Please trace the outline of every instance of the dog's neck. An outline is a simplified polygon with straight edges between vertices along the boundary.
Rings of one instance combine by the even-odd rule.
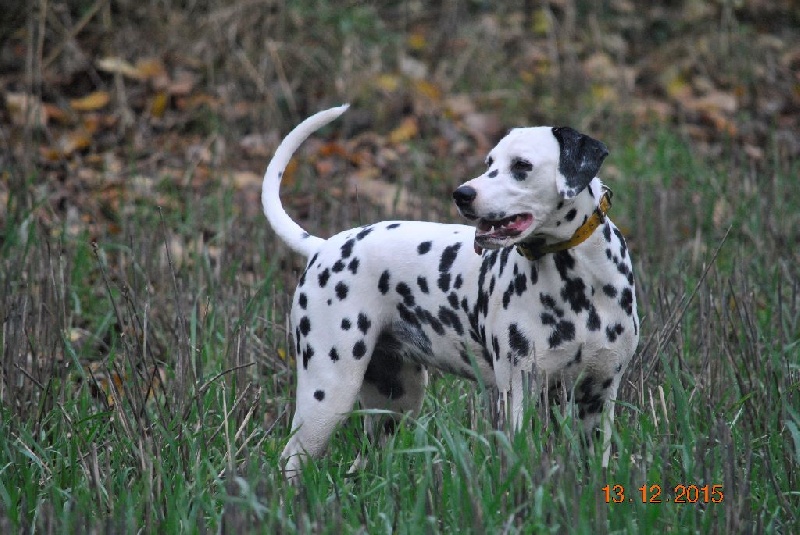
[[[562,201],[554,212],[536,234],[536,238],[543,238],[547,244],[569,240],[574,234],[591,216],[600,204],[601,198],[606,190],[599,178],[594,178],[586,188],[570,201]]]
[[[531,260],[535,260],[546,254],[560,250],[568,249],[579,245],[592,236],[605,219],[605,213],[610,207],[611,191],[601,183],[600,179],[596,178],[570,202],[562,202],[549,219],[549,223],[541,227],[533,237],[525,243],[517,245],[519,252]]]

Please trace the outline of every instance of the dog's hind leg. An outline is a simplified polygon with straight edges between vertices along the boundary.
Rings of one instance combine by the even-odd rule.
[[[281,456],[286,478],[295,482],[302,469],[303,463],[310,458],[319,458],[325,453],[332,434],[338,425],[352,410],[363,381],[375,343],[375,336],[365,335],[351,345],[344,345],[340,339],[332,347],[330,339],[322,334],[315,336],[313,332],[306,336],[300,335],[298,346],[298,376],[296,408],[292,423],[292,435]]]
[[[603,424],[603,448],[602,467],[607,468],[609,463],[611,452],[611,438],[615,416],[616,398],[618,385],[616,381],[612,386],[608,398],[605,403],[605,408],[601,417]]]
[[[576,391],[576,401],[579,411],[579,417],[582,422],[585,437],[589,446],[597,430],[599,436],[600,427],[602,427],[602,442],[603,448],[602,467],[607,467],[610,459],[611,447],[611,437],[614,419],[615,405],[616,396],[619,383],[619,376],[603,379],[587,375],[578,384]]]
[[[386,437],[393,434],[399,421],[403,414],[417,415],[421,408],[428,379],[427,370],[423,365],[408,361],[387,349],[388,346],[379,341],[365,374],[359,398],[363,409],[377,411],[365,415],[365,430],[370,446],[380,446]],[[364,468],[367,459],[360,453],[350,470],[351,473]]]

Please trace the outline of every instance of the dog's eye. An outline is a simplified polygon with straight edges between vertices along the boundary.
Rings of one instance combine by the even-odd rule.
[[[512,163],[510,168],[511,172],[515,174],[520,173],[525,173],[530,172],[533,168],[532,164],[525,160],[519,159],[515,159]]]

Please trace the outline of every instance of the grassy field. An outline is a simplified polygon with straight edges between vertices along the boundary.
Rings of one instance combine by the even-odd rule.
[[[777,125],[770,125],[756,151],[722,135],[711,143],[699,143],[680,118],[642,123],[621,103],[598,105],[590,88],[574,87],[564,96],[543,81],[532,90],[502,66],[503,46],[480,34],[490,45],[474,48],[459,72],[459,56],[441,68],[454,80],[448,92],[470,91],[476,106],[496,110],[504,128],[547,121],[571,122],[604,140],[612,151],[600,175],[615,191],[612,217],[628,237],[634,260],[643,337],[620,392],[611,465],[603,471],[600,453],[583,449],[570,408],[530,406],[531,432],[514,436],[496,426],[492,392],[452,377],[434,374],[420,418],[406,421],[384,449],[367,451],[368,467],[351,478],[346,469],[364,445],[357,412],[336,434],[330,454],[303,473],[301,487],[286,485],[277,467],[292,412],[294,375],[286,315],[302,262],[278,243],[260,212],[257,186],[235,187],[230,165],[211,166],[207,180],[181,180],[156,172],[122,190],[113,225],[98,226],[47,195],[52,168],[8,159],[0,259],[1,372],[0,384],[0,532],[298,533],[593,533],[612,532],[791,533],[800,531],[800,263],[797,248],[800,224],[799,164]],[[313,85],[322,72],[341,72],[341,85],[329,80],[290,99],[278,89],[257,108],[285,134],[299,115],[341,99],[354,99],[353,118],[324,130],[317,139],[354,136],[360,112],[375,114],[368,129],[388,138],[403,119],[402,108],[369,92],[352,65],[377,60],[349,40],[355,34],[387,57],[406,46],[408,36],[393,26],[375,28],[376,9],[353,2],[341,13],[320,1],[318,14],[299,9],[269,21],[300,58],[300,47],[323,34],[282,88],[303,80]],[[376,152],[390,161],[391,180],[423,202],[417,211],[426,218],[454,222],[449,191],[480,170],[479,141],[460,153],[439,150],[443,128],[410,97],[421,126],[412,138]],[[318,146],[310,143],[283,195],[289,208],[312,232],[323,235],[402,212],[399,200],[388,210],[355,195],[344,156],[327,157],[321,166]],[[233,140],[242,128],[211,109],[185,127],[189,132]],[[719,18],[711,31],[747,41],[753,29]],[[452,14],[463,36],[487,26],[470,10]],[[123,174],[130,182],[147,172],[131,141]],[[755,60],[733,56],[722,66],[731,77],[754,67]],[[410,7],[403,28],[427,22]],[[567,23],[543,34],[564,40]],[[250,34],[241,28],[238,44],[247,53]],[[444,23],[424,36],[437,36],[451,28]],[[743,108],[735,120],[751,120]],[[515,13],[494,14],[504,22]],[[81,194],[102,195],[101,187]]]

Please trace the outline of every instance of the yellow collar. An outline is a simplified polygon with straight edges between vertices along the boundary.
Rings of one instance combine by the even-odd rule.
[[[517,251],[526,258],[531,261],[537,260],[547,254],[566,250],[574,247],[585,241],[605,220],[606,214],[611,207],[611,199],[614,193],[607,187],[603,185],[603,192],[599,204],[591,215],[575,232],[570,239],[552,244],[520,243],[516,245]]]

